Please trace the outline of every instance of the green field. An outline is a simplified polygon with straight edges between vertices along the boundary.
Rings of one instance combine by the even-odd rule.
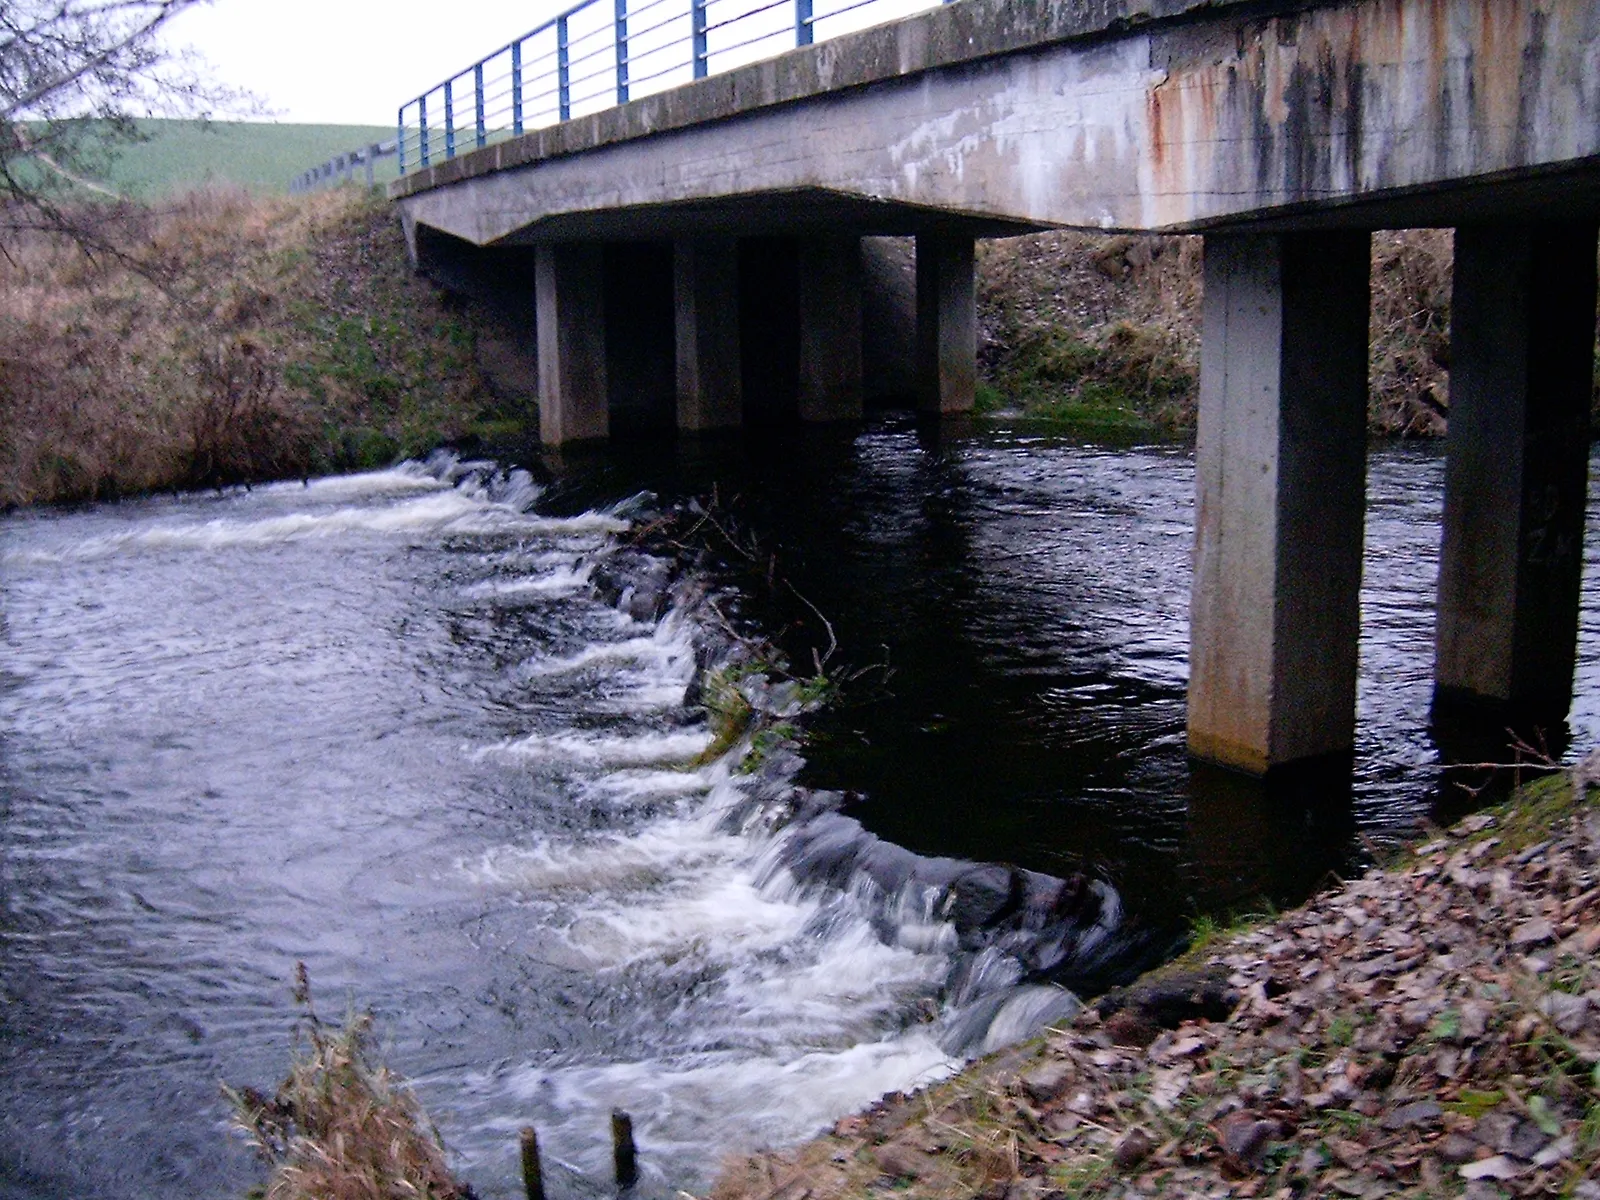
[[[292,178],[338,154],[395,138],[395,128],[378,126],[291,124],[259,122],[200,122],[180,120],[141,120],[137,125],[147,140],[119,147],[105,171],[95,173],[111,188],[133,198],[152,200],[207,182],[235,184],[264,192],[285,192]],[[396,159],[391,156],[376,163],[376,178],[383,183],[396,177]]]

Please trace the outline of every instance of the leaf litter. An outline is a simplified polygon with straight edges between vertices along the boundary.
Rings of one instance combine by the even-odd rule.
[[[1566,1196],[1600,1200],[1600,915],[1600,814],[1585,803],[1589,778],[1562,777],[1535,784],[1502,810],[1476,814],[1410,852],[1403,862],[1320,894],[1301,908],[1209,946],[1199,959],[1178,964],[1156,985],[1224,993],[1233,1010],[1166,1028],[1137,1016],[1137,1004],[1103,1000],[1036,1042],[981,1061],[955,1078],[910,1096],[892,1094],[803,1147],[730,1162],[713,1191],[714,1200],[812,1200],[875,1195],[971,1200],[1058,1200],[1065,1197],[1221,1197]]]

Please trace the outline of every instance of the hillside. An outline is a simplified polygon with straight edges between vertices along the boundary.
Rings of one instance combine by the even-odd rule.
[[[115,190],[138,200],[156,200],[205,184],[229,184],[264,193],[285,193],[290,179],[334,155],[395,137],[393,127],[353,125],[324,125],[257,122],[201,122],[182,120],[141,120],[137,125],[147,140],[120,148],[104,173],[104,181]],[[395,159],[380,160],[377,175],[380,183],[396,177]]]

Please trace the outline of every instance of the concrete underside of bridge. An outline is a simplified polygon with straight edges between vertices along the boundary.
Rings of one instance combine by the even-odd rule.
[[[497,144],[411,174],[394,187],[418,264],[446,276],[472,272],[533,281],[541,427],[548,443],[605,436],[632,411],[627,380],[669,379],[668,425],[699,433],[762,419],[851,420],[862,410],[861,238],[881,233],[916,236],[915,388],[926,413],[970,409],[975,381],[974,240],[1054,227],[1206,233],[1189,727],[1192,754],[1255,774],[1351,750],[1354,744],[1365,479],[1369,230],[1420,225],[1457,228],[1450,431],[1439,586],[1435,707],[1560,723],[1570,702],[1576,643],[1594,348],[1596,229],[1600,216],[1600,4],[1576,0],[967,0]],[[618,269],[655,284],[619,287]]]

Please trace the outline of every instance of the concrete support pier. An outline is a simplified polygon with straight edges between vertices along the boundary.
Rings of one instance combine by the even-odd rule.
[[[1596,305],[1596,224],[1460,227],[1455,238],[1449,433],[1438,601],[1435,712],[1482,710],[1497,718],[1560,722],[1570,708],[1578,627]]]
[[[970,235],[921,234],[916,237],[917,342],[919,409],[929,414],[970,412],[975,400],[977,333],[974,252],[975,241]]]
[[[680,240],[674,246],[674,297],[676,344],[676,399],[677,425],[680,430],[695,432],[739,427],[742,421],[742,378],[739,315],[737,242],[732,238]]]
[[[610,430],[606,361],[604,311],[604,252],[599,243],[539,245],[535,265],[540,423],[541,440],[548,445],[560,445],[576,441],[607,438]]]
[[[1278,766],[1353,749],[1365,482],[1370,237],[1362,231],[1269,235],[1208,235],[1205,244],[1201,379],[1197,455],[1197,529],[1192,600],[1188,747],[1199,758],[1258,775]]]
[[[862,276],[860,236],[808,237],[800,240],[798,270],[799,369],[798,374],[798,415],[802,421],[819,422],[861,419],[863,411],[862,359]]]

